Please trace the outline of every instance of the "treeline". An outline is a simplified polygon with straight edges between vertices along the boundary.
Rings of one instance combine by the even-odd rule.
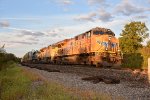
[[[0,52],[0,72],[3,68],[4,69],[8,68],[10,64],[15,63],[16,63],[20,62],[20,58],[17,58],[14,54],[10,53],[8,53]]]
[[[121,35],[120,33],[119,41],[121,50],[123,54],[122,67],[125,67],[133,69],[147,69],[148,63],[148,59],[150,56],[150,40],[147,41],[147,43],[148,44],[143,44],[143,42],[146,42],[145,40],[148,39],[149,35],[148,31],[149,31],[145,23],[141,22],[131,22],[127,24],[126,24],[123,29]]]

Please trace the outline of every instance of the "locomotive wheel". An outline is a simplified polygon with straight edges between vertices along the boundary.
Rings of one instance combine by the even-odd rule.
[[[121,60],[117,61],[114,65],[113,63],[113,68],[121,68]]]

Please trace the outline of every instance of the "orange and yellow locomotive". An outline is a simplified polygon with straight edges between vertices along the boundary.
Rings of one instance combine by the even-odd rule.
[[[96,27],[84,33],[78,35],[73,38],[67,39],[64,40],[53,44],[43,48],[39,50],[38,55],[37,53],[38,61],[49,63],[64,64],[84,64],[95,65],[100,67],[101,66],[105,67],[105,66],[109,67],[107,66],[119,67],[121,63],[121,55],[119,47],[119,40],[116,38],[114,33],[109,29],[104,28]]]

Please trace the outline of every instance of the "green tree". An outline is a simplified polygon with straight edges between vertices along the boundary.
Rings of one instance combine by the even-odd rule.
[[[141,22],[137,22],[133,21],[134,22],[130,22],[130,23],[125,25],[124,28],[125,29],[121,31],[123,32],[119,35],[122,37],[119,38],[120,46],[121,49],[123,53],[135,53],[139,50],[138,49],[142,47],[142,44],[141,44],[143,41],[145,39],[149,36],[148,29],[145,24],[146,23]]]

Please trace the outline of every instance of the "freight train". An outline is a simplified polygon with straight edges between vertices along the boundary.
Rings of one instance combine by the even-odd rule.
[[[109,29],[98,27],[97,27],[90,30],[76,36],[74,38],[66,39],[50,45],[47,47],[42,48],[38,51],[33,51],[29,52],[23,57],[22,61],[25,62],[34,62],[43,63],[62,64],[80,64],[95,65],[98,67],[118,67],[120,66],[122,57],[121,52],[119,46],[119,41],[115,36],[114,32],[113,32]]]

